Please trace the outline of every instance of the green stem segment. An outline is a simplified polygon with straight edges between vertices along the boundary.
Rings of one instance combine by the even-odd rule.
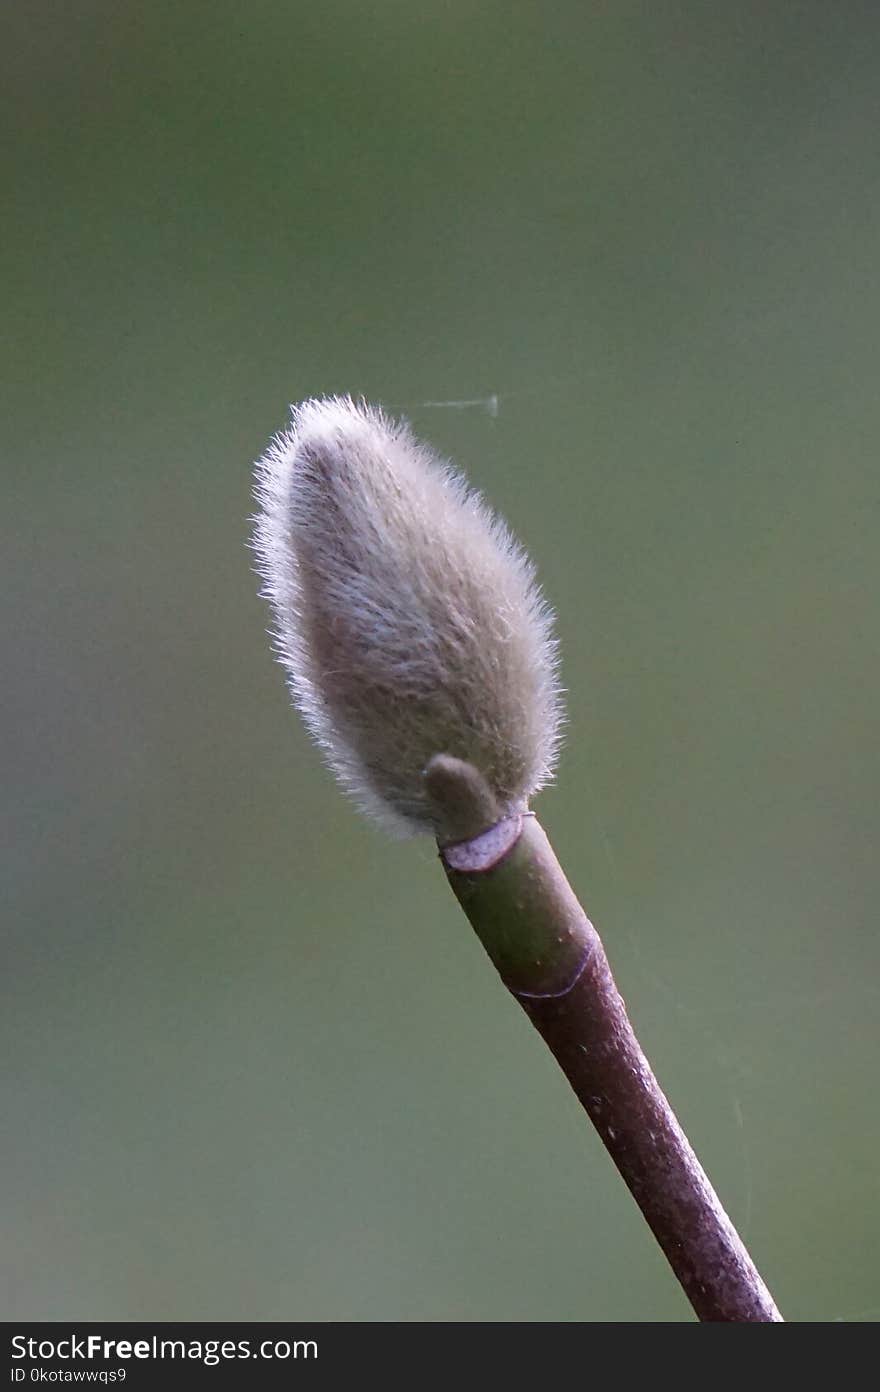
[[[506,818],[481,834],[440,850],[450,885],[501,977],[552,1051],[642,1211],[700,1320],[734,1322],[780,1322],[780,1313],[689,1144],[637,1041],[598,934],[577,900],[539,823],[529,813]],[[473,783],[474,769],[440,755],[429,766],[425,776],[435,801],[451,805],[445,794],[461,774]],[[465,784],[458,780],[459,805],[467,801]]]

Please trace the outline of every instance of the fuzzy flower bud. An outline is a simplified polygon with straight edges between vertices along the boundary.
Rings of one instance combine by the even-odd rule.
[[[296,705],[334,772],[363,808],[396,834],[427,832],[444,838],[443,818],[425,788],[424,769],[435,754],[467,761],[479,771],[492,793],[500,816],[512,814],[552,777],[561,717],[552,617],[537,587],[532,565],[504,524],[449,465],[378,409],[344,398],[328,398],[294,407],[291,428],[277,436],[257,466],[255,546],[260,574],[274,614],[276,646]]]

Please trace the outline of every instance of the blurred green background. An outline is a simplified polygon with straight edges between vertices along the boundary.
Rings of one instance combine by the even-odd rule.
[[[5,1317],[37,1319],[688,1320],[688,1307],[549,1054],[493,974],[425,842],[389,843],[342,799],[289,707],[246,549],[252,460],[304,395],[348,391],[404,409],[418,431],[457,459],[527,543],[559,616],[570,724],[558,781],[538,809],[607,946],[638,1029],[681,1119],[790,1319],[878,1319],[878,755],[880,12],[874,3],[321,3],[31,3],[3,7],[2,501],[4,764],[3,1048]],[[500,413],[423,404],[498,393]]]

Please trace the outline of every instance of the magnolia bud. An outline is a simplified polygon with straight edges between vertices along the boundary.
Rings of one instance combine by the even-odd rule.
[[[255,546],[260,574],[274,614],[274,639],[296,705],[334,772],[362,806],[396,834],[431,832],[441,840],[449,831],[426,786],[424,771],[433,755],[445,754],[472,764],[485,779],[501,817],[514,814],[552,775],[562,719],[551,614],[537,587],[531,563],[505,526],[451,466],[377,409],[345,398],[328,398],[294,407],[291,428],[277,436],[257,466]]]

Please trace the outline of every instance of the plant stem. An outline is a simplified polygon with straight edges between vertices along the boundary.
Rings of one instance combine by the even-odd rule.
[[[505,983],[550,1047],[645,1217],[701,1321],[778,1322],[783,1318],[722,1206],[659,1085],[635,1036],[599,937],[576,898],[538,821],[528,813],[506,817],[476,836],[472,826],[486,812],[478,773],[470,766],[446,756],[436,756],[424,774],[431,795],[439,805],[461,811],[459,823],[468,838],[440,849],[451,887]]]

